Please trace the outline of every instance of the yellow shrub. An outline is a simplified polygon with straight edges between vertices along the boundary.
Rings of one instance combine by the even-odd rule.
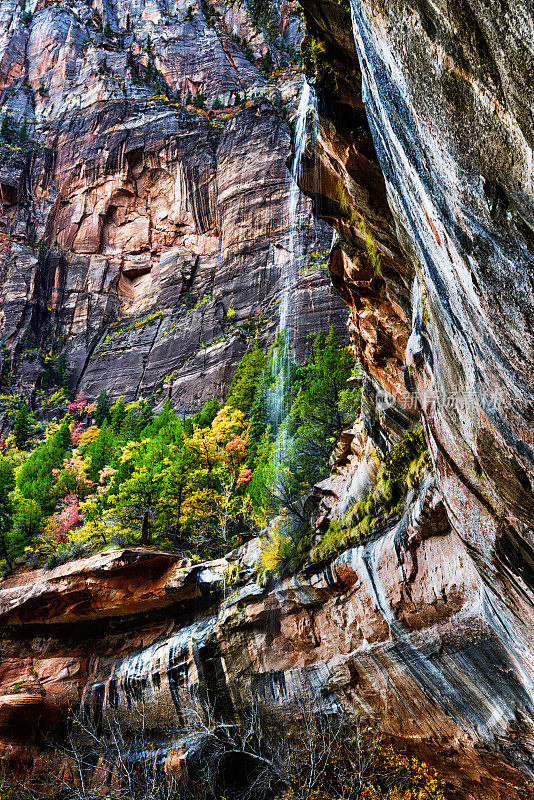
[[[99,434],[99,428],[95,425],[91,426],[82,433],[78,442],[78,448],[88,445],[97,439]]]

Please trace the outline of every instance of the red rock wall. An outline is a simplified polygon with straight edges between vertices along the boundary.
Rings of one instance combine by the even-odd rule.
[[[2,111],[21,123],[26,119],[32,141],[23,153],[10,149],[0,171],[3,242],[0,330],[10,352],[3,372],[15,371],[28,395],[38,387],[43,372],[42,351],[65,349],[73,388],[92,400],[105,388],[112,396],[170,398],[181,410],[197,410],[208,398],[223,396],[246,346],[256,334],[269,345],[276,327],[279,283],[289,244],[287,210],[291,132],[281,100],[287,100],[290,119],[300,90],[300,78],[268,82],[246,48],[258,58],[268,52],[264,35],[254,27],[244,6],[193,6],[190,20],[186,9],[121,5],[120,10],[97,10],[81,2],[65,8],[41,3],[28,20],[17,3],[2,5],[0,60],[12,65],[3,75]],[[334,324],[344,329],[344,305],[331,294],[323,263],[331,234],[313,219],[310,202],[302,195],[299,206],[303,254],[322,253],[323,268],[303,261],[295,299],[297,357],[305,357],[310,334]],[[232,105],[246,94],[257,102],[241,111],[237,105],[227,122],[184,107],[189,92],[205,94],[209,109],[215,98]],[[281,32],[270,46],[275,65],[300,38],[300,20],[290,11],[289,23],[273,10]]]

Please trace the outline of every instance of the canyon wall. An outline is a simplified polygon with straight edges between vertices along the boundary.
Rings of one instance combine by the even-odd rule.
[[[533,18],[527,4],[355,2],[351,5],[303,0],[307,24],[308,68],[316,74],[320,101],[320,191],[314,188],[313,168],[302,184],[315,198],[319,213],[339,231],[330,259],[334,283],[351,306],[351,328],[355,350],[368,372],[368,402],[363,404],[364,430],[379,450],[391,436],[392,424],[401,412],[418,415],[423,423],[436,477],[450,525],[465,546],[490,602],[480,606],[480,625],[490,625],[521,661],[521,681],[531,704],[534,655],[533,397],[533,256],[532,126]],[[531,741],[533,721],[531,712],[519,714],[524,740]],[[384,176],[385,193],[376,190],[375,166]],[[341,486],[340,494],[350,492],[350,479]],[[365,107],[367,124],[360,121]]]
[[[92,400],[105,388],[112,397],[170,399],[182,411],[196,411],[207,399],[224,396],[238,362],[255,335],[264,346],[271,342],[276,328],[282,266],[287,259],[291,237],[287,209],[290,180],[287,165],[291,152],[290,123],[303,79],[289,66],[288,50],[299,42],[301,25],[291,6],[275,15],[269,42],[243,6],[162,2],[103,7],[82,2],[61,8],[51,3],[2,2],[0,54],[1,109],[14,127],[11,144],[3,142],[0,182],[2,201],[2,286],[0,331],[4,344],[3,385],[17,385],[37,402],[48,358],[65,355],[71,389]],[[332,234],[313,218],[310,201],[302,194],[298,202],[298,237],[302,244],[301,277],[295,292],[294,350],[299,359],[308,352],[310,335],[333,324],[344,330],[344,306],[330,291],[325,259]],[[267,52],[273,66],[282,60],[286,71],[270,81],[259,69]],[[26,142],[19,141],[24,126]]]
[[[91,714],[118,712],[128,721],[132,700],[141,700],[153,728],[160,730],[168,756],[180,735],[180,688],[211,683],[233,700],[250,687],[276,707],[289,709],[299,696],[361,712],[386,734],[439,767],[452,798],[525,800],[532,796],[534,723],[534,586],[532,462],[532,112],[532,17],[526,3],[353,2],[302,0],[308,30],[303,46],[306,67],[316,73],[319,108],[317,162],[309,150],[301,183],[321,217],[337,230],[330,257],[331,281],[350,307],[349,328],[356,354],[366,370],[361,425],[350,435],[350,459],[321,491],[329,496],[330,513],[349,509],[361,487],[356,475],[373,448],[380,454],[418,417],[423,422],[435,474],[424,482],[405,515],[365,543],[266,589],[252,581],[253,550],[202,566],[150,551],[115,551],[51,570],[9,578],[0,585],[3,660],[0,727],[4,752],[35,777],[47,768],[47,737],[62,726],[68,706],[80,699]],[[157,70],[173,91],[217,93],[224,102],[245,89],[259,98],[217,129],[204,115],[173,106],[132,79],[125,54],[106,44],[89,8],[37,7],[27,32],[14,5],[2,4],[3,44],[0,72],[7,86],[25,79],[32,87],[41,148],[11,155],[1,172],[5,241],[3,320],[6,342],[19,357],[17,369],[28,389],[39,380],[41,366],[23,338],[28,321],[38,333],[53,315],[79,389],[92,398],[104,387],[132,398],[162,388],[179,407],[192,408],[223,389],[252,329],[272,335],[273,320],[245,325],[257,307],[267,316],[275,308],[281,261],[287,253],[287,167],[291,136],[272,86],[204,8],[152,11],[130,12],[141,40],[150,32]],[[309,330],[323,327],[340,314],[319,271],[303,269],[295,302]],[[238,5],[220,15],[259,56],[266,45]],[[310,202],[301,200],[311,266],[317,244]],[[2,96],[14,114],[29,114],[26,88]],[[224,576],[237,558],[242,576],[229,590]],[[47,248],[29,248],[26,239],[32,222]],[[109,11],[112,31],[128,28],[123,12]],[[275,88],[282,97],[295,97],[295,80]],[[131,42],[137,59],[147,65],[151,53]],[[281,29],[295,38],[295,22],[281,20]],[[43,27],[39,47],[31,39],[36,25]]]

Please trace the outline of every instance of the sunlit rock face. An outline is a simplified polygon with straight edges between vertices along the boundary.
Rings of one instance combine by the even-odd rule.
[[[44,367],[38,351],[65,350],[73,388],[92,400],[105,388],[111,396],[170,398],[180,410],[195,411],[209,398],[224,396],[240,358],[255,335],[267,346],[276,330],[279,285],[291,235],[287,217],[292,119],[302,79],[269,84],[256,62],[269,51],[276,65],[289,46],[298,46],[302,27],[291,6],[272,14],[277,41],[269,46],[242,3],[222,7],[183,3],[123,3],[116,9],[77,2],[67,8],[42,2],[23,11],[18,3],[4,2],[0,14],[0,72],[2,112],[26,127],[36,145],[11,153],[0,167],[2,279],[1,335],[10,351],[3,372],[15,371],[28,395],[38,388]],[[309,334],[332,324],[344,328],[343,304],[331,292],[323,261],[332,236],[325,226],[314,222],[310,201],[302,194],[298,203],[302,278],[295,291],[293,312],[296,318],[294,352],[301,359],[309,347]],[[232,108],[225,121],[184,105],[200,91],[210,109],[215,100]],[[281,99],[288,101],[288,113],[282,108]],[[248,106],[239,110],[246,94]]]

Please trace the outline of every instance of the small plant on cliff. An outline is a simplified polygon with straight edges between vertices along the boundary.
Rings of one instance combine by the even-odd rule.
[[[419,486],[422,480],[429,471],[429,457],[421,426],[417,426],[406,432],[402,438],[384,459],[378,471],[374,485],[366,498],[358,502],[341,518],[334,518],[322,540],[311,551],[311,559],[317,561],[331,557],[350,546],[363,543],[399,519],[406,509],[408,495]]]
[[[189,21],[193,19],[193,12],[194,10],[192,4],[187,7],[186,15],[185,13],[184,19],[185,21]]]
[[[313,73],[321,84],[326,87],[337,89],[338,81],[337,73],[333,64],[326,56],[327,49],[325,43],[311,36],[305,38],[301,49],[304,65],[308,71]]]
[[[350,224],[355,226],[358,225],[359,219],[353,207],[345,187],[341,181],[339,180],[336,188],[339,205],[341,215],[350,222]]]
[[[360,215],[359,228],[364,241],[367,257],[373,273],[376,278],[380,277],[381,273],[381,260],[372,234],[369,229],[363,216]]]

